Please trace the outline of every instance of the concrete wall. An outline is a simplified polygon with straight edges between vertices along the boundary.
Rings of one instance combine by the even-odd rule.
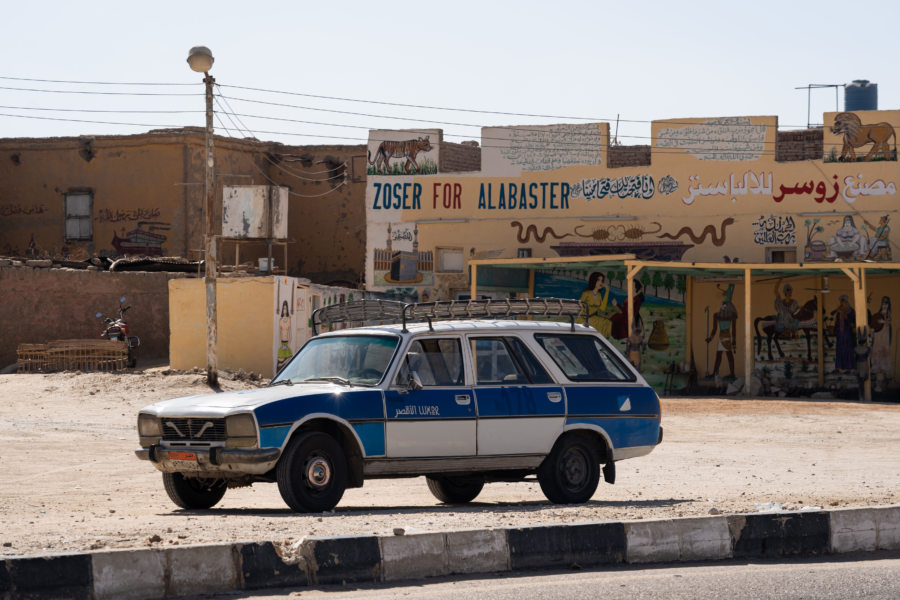
[[[260,373],[267,377],[273,375],[273,355],[275,290],[273,277],[219,279],[217,287],[217,312],[218,334],[217,362],[219,370],[236,369]],[[206,316],[205,284],[202,279],[180,279],[169,282],[169,308],[171,316],[170,362],[171,368],[188,370],[194,367],[206,369]]]
[[[777,135],[776,147],[776,161],[820,160],[824,154],[824,132],[822,128],[791,131],[779,131]]]
[[[468,172],[481,170],[481,149],[475,141],[470,142],[464,142],[459,144],[450,142],[442,142],[441,149],[439,172]]]
[[[168,281],[185,275],[162,273],[82,271],[65,269],[45,269],[25,267],[0,267],[0,305],[4,313],[0,321],[0,368],[16,362],[16,348],[21,343],[41,343],[56,339],[85,338],[98,339],[103,328],[102,321],[94,316],[98,311],[111,316],[117,315],[119,297],[124,295],[132,308],[126,315],[133,335],[140,336],[142,343],[138,351],[138,366],[146,359],[163,359],[168,356],[169,324]]]

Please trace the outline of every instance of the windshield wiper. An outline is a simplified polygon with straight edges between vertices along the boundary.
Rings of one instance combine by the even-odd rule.
[[[289,379],[283,379],[269,384],[270,387],[275,386],[282,385],[286,385],[290,386],[294,385],[292,380],[288,378]]]
[[[304,382],[311,382],[322,381],[338,383],[344,385],[349,386],[353,386],[349,380],[339,376],[328,376],[326,377],[316,377],[308,378],[301,381]]]

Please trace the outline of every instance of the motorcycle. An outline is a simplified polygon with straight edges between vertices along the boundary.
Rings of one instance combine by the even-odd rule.
[[[140,338],[137,336],[131,336],[129,326],[125,320],[125,313],[132,307],[124,305],[126,299],[124,296],[120,298],[119,315],[117,319],[106,317],[104,320],[106,327],[100,335],[101,338],[126,342],[128,350],[127,368],[134,368],[136,365],[136,356],[135,349],[140,346]],[[97,318],[103,318],[103,314],[99,312],[95,314]]]

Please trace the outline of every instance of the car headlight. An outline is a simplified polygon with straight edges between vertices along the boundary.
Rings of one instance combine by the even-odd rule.
[[[247,413],[243,413],[226,417],[225,421],[226,429],[226,447],[253,447],[257,445],[257,430],[255,421],[252,414]]]
[[[149,414],[141,413],[138,417],[138,423],[137,425],[139,436],[144,437],[162,437],[162,429],[161,422],[159,418]]]

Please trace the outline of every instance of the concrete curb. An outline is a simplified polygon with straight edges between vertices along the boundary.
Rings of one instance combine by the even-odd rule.
[[[41,598],[146,600],[191,594],[268,588],[407,580],[436,576],[605,565],[822,555],[861,551],[900,550],[900,505],[882,507],[824,511],[779,512],[635,522],[606,522],[385,536],[309,537],[289,547],[254,542],[20,557],[0,559],[0,600]]]

